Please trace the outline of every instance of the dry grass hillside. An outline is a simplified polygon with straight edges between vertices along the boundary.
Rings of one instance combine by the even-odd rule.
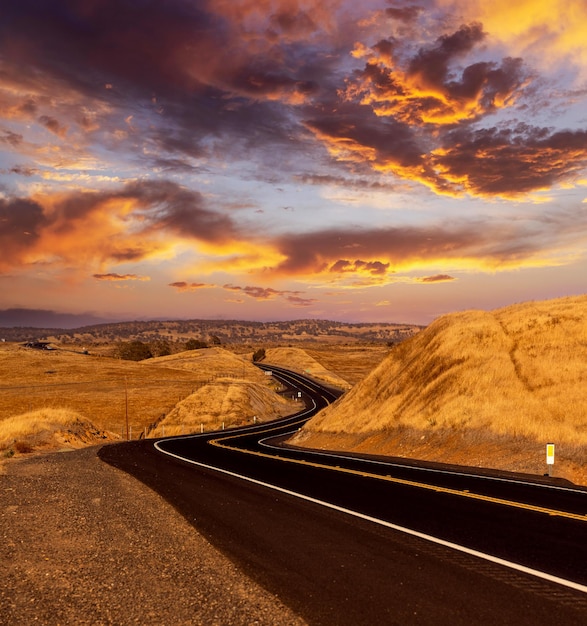
[[[344,397],[310,421],[293,442],[314,447],[354,450],[537,473],[545,473],[545,443],[556,443],[557,456],[554,474],[587,485],[587,415],[585,411],[587,396],[587,295],[542,302],[523,303],[491,312],[471,311],[443,316],[420,333],[393,348],[386,359]]]
[[[202,429],[206,431],[221,428],[228,428],[253,423],[257,419],[264,422],[268,415],[272,418],[283,417],[299,410],[300,406],[291,400],[286,399],[272,391],[262,384],[242,381],[220,381],[206,385],[180,402],[159,422],[148,432],[148,436],[154,437],[180,435],[185,433],[198,432]]]
[[[221,348],[195,350],[138,362],[84,354],[66,349],[36,350],[14,344],[0,343],[0,456],[6,457],[37,450],[70,448],[102,442],[106,438],[126,438],[128,421],[128,434],[133,438],[159,435],[162,424],[167,424],[169,434],[199,430],[201,422],[209,430],[244,422],[256,416],[261,422],[295,412],[299,407],[278,395],[279,386],[251,363],[250,357],[240,356]]]
[[[334,363],[332,369],[327,369],[317,360],[308,354],[305,349],[289,347],[267,348],[264,363],[282,367],[310,376],[324,383],[346,390],[350,389],[351,385],[343,378],[336,373],[336,363]],[[335,349],[330,351],[336,353]]]
[[[27,453],[35,450],[39,451],[59,449],[76,449],[99,442],[116,440],[118,436],[110,432],[97,429],[91,421],[72,410],[47,408],[8,418],[0,422],[0,450],[12,450],[16,453]]]

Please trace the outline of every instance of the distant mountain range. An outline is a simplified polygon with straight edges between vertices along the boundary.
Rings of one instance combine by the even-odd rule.
[[[274,343],[311,341],[352,342],[363,341],[387,343],[396,343],[417,333],[423,327],[412,324],[390,323],[349,323],[312,319],[277,322],[260,322],[229,320],[196,320],[140,321],[84,325],[75,328],[23,326],[24,321],[17,327],[0,327],[0,338],[6,341],[45,341],[86,344],[136,340],[146,342],[181,342],[193,339],[216,344]],[[0,315],[0,324],[4,321]]]
[[[71,329],[88,325],[104,323],[110,321],[91,314],[75,314],[61,313],[50,310],[21,308],[9,308],[11,309],[0,310],[0,328],[26,327],[29,328],[48,328]]]

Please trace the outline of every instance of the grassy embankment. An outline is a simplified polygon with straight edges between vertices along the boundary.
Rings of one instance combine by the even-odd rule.
[[[15,344],[1,344],[0,353],[0,453],[5,456],[37,449],[76,447],[83,441],[87,445],[108,439],[126,438],[126,419],[130,435],[135,438],[142,434],[153,435],[186,433],[198,430],[204,425],[205,430],[246,423],[256,416],[261,421],[294,412],[298,407],[277,394],[278,385],[252,364],[250,356],[239,356],[220,348],[193,351],[137,362],[81,354],[65,350],[43,351],[27,349]]]
[[[383,362],[343,398],[310,421],[295,440],[298,444],[335,449],[349,449],[538,473],[545,472],[545,444],[553,441],[557,446],[556,474],[587,484],[587,415],[585,411],[587,396],[587,295],[543,302],[524,303],[491,312],[471,311],[443,316],[417,335],[395,347]]]

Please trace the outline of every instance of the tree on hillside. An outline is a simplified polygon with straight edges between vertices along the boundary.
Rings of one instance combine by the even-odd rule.
[[[166,356],[171,354],[171,347],[168,341],[162,340],[158,340],[153,343],[151,347],[151,351],[153,356]]]
[[[266,352],[264,348],[257,349],[254,353],[252,358],[253,362],[258,362],[263,361],[266,355]]]
[[[136,341],[122,342],[118,345],[118,354],[119,358],[127,360],[139,361],[154,357],[149,346],[141,341],[135,340]]]
[[[185,347],[186,350],[193,350],[207,348],[208,344],[204,341],[198,340],[191,338],[186,342]]]

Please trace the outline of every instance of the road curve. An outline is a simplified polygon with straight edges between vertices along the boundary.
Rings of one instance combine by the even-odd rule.
[[[307,409],[289,418],[246,428],[156,441],[131,442],[103,448],[100,458],[135,475],[167,498],[194,526],[252,576],[312,624],[501,623],[532,624],[553,623],[584,624],[587,620],[587,492],[567,484],[554,484],[547,479],[486,472],[480,476],[464,469],[428,464],[422,466],[405,460],[299,450],[283,444],[283,439],[318,410],[335,399],[336,394],[305,377],[276,368],[270,369],[296,393],[300,390]]]

